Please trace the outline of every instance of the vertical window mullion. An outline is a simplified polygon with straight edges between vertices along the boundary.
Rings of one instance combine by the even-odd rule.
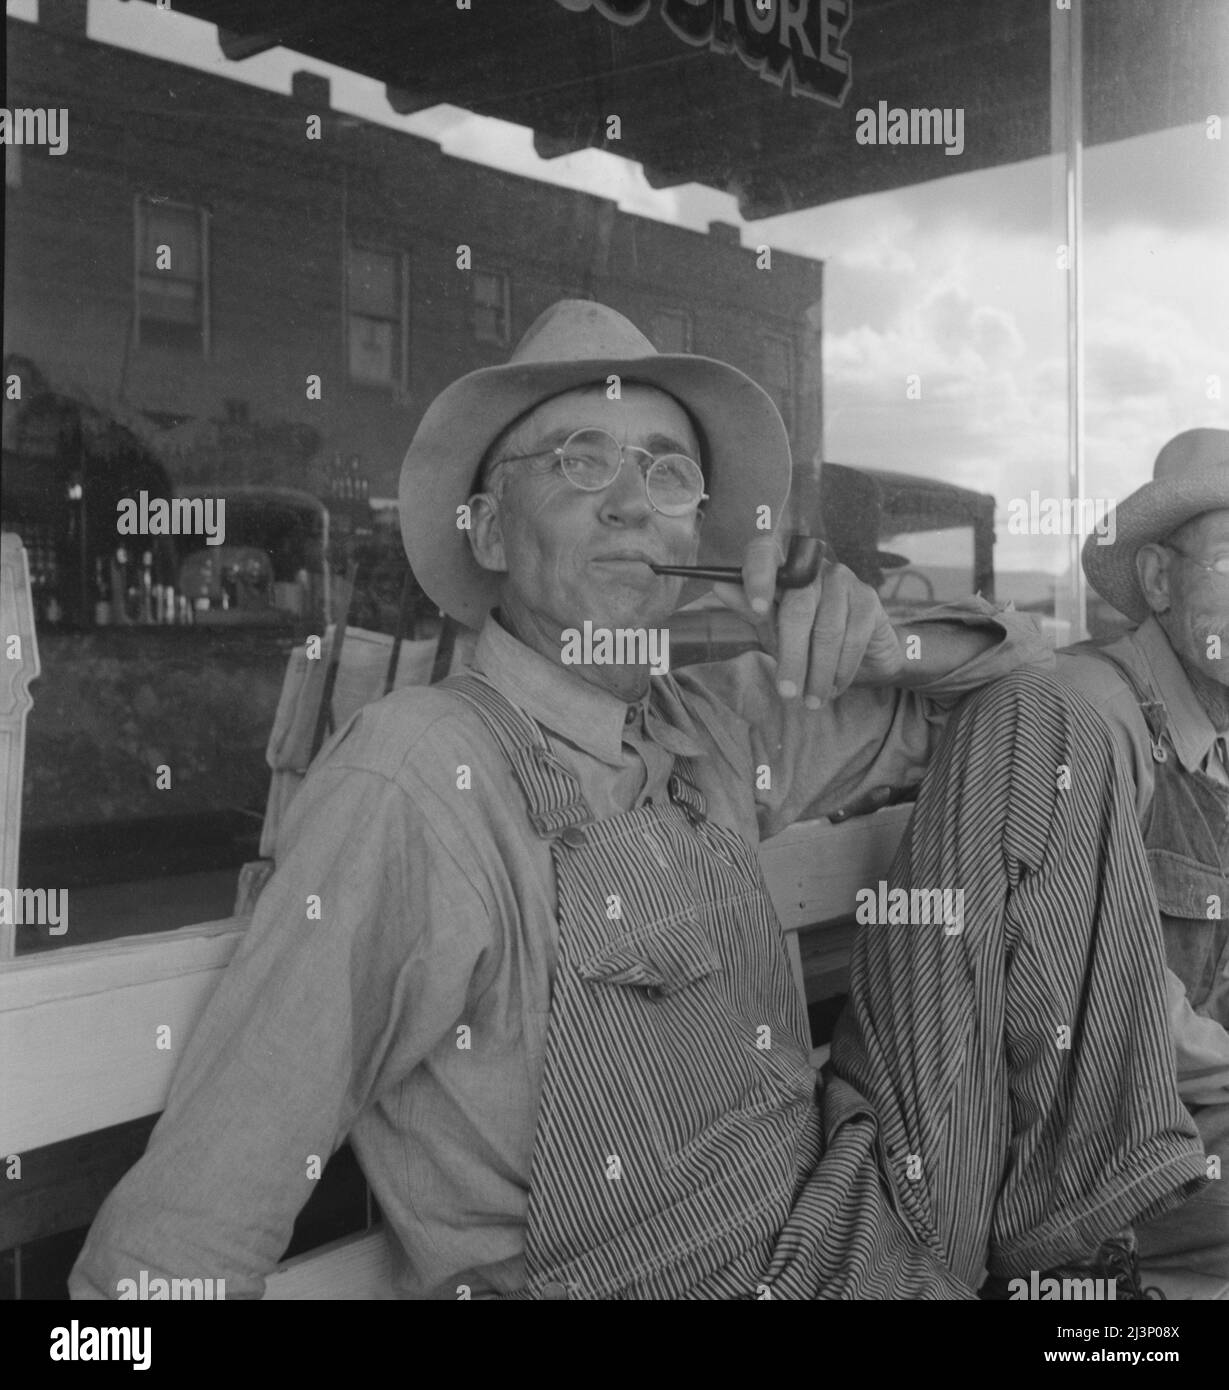
[[[139,194],[134,196],[133,212],[134,220],[133,251],[133,345],[139,347],[141,340],[141,299],[142,255],[145,236],[145,220],[143,214],[144,199]]]
[[[410,332],[410,309],[409,280],[410,268],[408,251],[401,254],[401,287],[400,306],[401,352],[399,390],[402,396],[408,396],[410,379],[409,362]]]
[[[200,243],[199,256],[200,266],[201,328],[203,356],[208,360],[211,350],[211,309],[209,211],[203,207],[200,211]]]

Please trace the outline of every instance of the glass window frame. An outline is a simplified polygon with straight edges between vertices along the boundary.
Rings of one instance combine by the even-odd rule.
[[[342,326],[345,376],[348,387],[392,392],[397,399],[404,399],[410,389],[410,258],[407,249],[363,238],[347,238],[344,250],[342,273]],[[356,251],[394,259],[398,277],[396,315],[360,314],[351,309],[350,296],[351,257]],[[356,317],[376,322],[393,324],[399,359],[395,370],[387,380],[354,375],[352,364],[352,341],[353,321]]]
[[[510,346],[512,341],[512,279],[510,271],[499,267],[485,266],[472,270],[469,295],[470,301],[470,330],[475,341],[503,348]],[[498,304],[480,303],[476,294],[480,275],[494,280],[502,301]],[[498,327],[495,332],[485,331],[481,326],[481,311],[496,310]]]
[[[650,319],[649,336],[659,352],[672,352],[691,353],[693,349],[693,317],[690,311],[685,308],[667,305],[653,311]],[[671,320],[682,325],[681,337],[683,346],[677,348],[671,347],[663,347],[659,341],[659,324],[665,320]]]
[[[787,429],[792,436],[796,420],[798,404],[797,381],[798,367],[794,341],[788,334],[776,332],[761,332],[760,337],[761,384],[778,405]],[[782,391],[784,399],[784,409],[776,394],[782,384],[770,377],[767,371],[769,345],[784,347],[787,380]]]
[[[143,263],[147,211],[151,209],[170,210],[195,215],[198,220],[199,258],[199,274],[194,282],[197,286],[199,310],[199,348],[202,359],[210,360],[212,347],[211,282],[210,275],[210,209],[206,206],[178,200],[157,198],[147,193],[136,193],[133,202],[133,345],[159,350],[165,349],[194,353],[195,349],[181,343],[142,341],[142,317],[150,323],[175,323],[142,310],[142,281],[148,274]],[[171,275],[172,279],[188,284],[188,277]]]

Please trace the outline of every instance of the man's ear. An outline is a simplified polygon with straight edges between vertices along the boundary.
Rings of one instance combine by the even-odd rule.
[[[1169,566],[1171,557],[1162,545],[1155,543],[1146,543],[1137,550],[1135,558],[1136,573],[1147,603],[1151,611],[1157,614],[1165,613],[1171,605]]]
[[[479,493],[469,499],[471,522],[467,535],[471,550],[479,566],[492,572],[506,572],[507,568],[499,505],[490,493]]]

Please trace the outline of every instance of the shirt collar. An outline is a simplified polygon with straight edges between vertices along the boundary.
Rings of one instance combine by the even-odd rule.
[[[1183,767],[1188,771],[1201,771],[1210,755],[1215,758],[1218,734],[1195,694],[1189,679],[1164,630],[1153,614],[1132,635],[1134,643],[1148,664],[1157,693],[1165,704],[1173,746]]]
[[[704,756],[693,726],[672,700],[668,706],[652,698],[656,678],[650,679],[650,688],[640,700],[630,705],[529,648],[489,613],[477,641],[474,663],[511,701],[552,732],[605,763],[617,767],[623,762],[623,738],[633,728],[671,753],[686,756]]]

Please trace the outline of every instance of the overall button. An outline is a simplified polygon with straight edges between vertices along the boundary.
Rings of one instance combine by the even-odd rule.
[[[578,848],[587,845],[587,834],[583,827],[577,826],[570,826],[563,831],[561,837],[562,841],[571,848]]]

